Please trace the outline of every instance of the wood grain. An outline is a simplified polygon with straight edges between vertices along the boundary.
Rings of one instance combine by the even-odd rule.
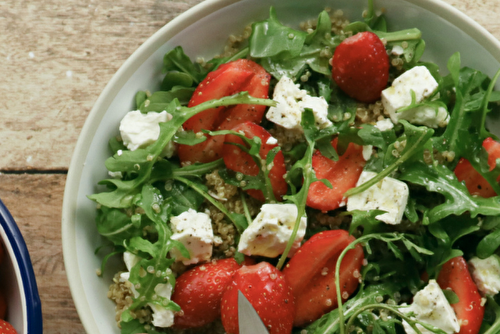
[[[84,122],[95,101],[111,77],[136,48],[161,27],[180,13],[201,1],[199,0],[171,1],[143,1],[125,0],[83,1],[49,0],[37,1],[15,0],[2,1],[0,6],[0,68],[2,73],[0,80],[0,99],[3,103],[0,109],[0,142],[9,144],[0,146],[0,169],[63,169],[68,167],[74,146]]]
[[[31,170],[31,174],[0,174],[0,197],[9,208],[25,237],[34,267],[43,306],[44,333],[80,334],[85,332],[80,322],[70,295],[63,263],[60,226],[62,201],[67,168],[77,139],[84,122],[95,101],[111,77],[136,48],[163,25],[201,0],[38,0],[0,0],[0,118],[0,171],[21,171]],[[500,7],[497,0],[444,0],[477,21],[500,40]],[[39,174],[45,171],[52,171],[56,174]]]

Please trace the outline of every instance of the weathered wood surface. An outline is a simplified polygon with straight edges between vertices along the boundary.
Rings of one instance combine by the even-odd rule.
[[[62,256],[60,224],[65,175],[78,135],[93,104],[110,78],[135,49],[164,24],[202,0],[80,0],[0,0],[0,124],[0,171],[21,172],[30,169],[32,174],[0,174],[0,197],[9,208],[20,227],[29,248],[43,305],[44,333],[84,333],[69,292]],[[497,0],[445,0],[481,24],[500,40],[500,7]],[[42,174],[49,170],[52,174]]]

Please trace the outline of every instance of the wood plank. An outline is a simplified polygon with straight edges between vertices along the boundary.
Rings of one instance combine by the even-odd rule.
[[[167,1],[146,0],[142,1],[128,0],[81,1],[51,0],[38,1],[20,0],[1,0],[0,5],[0,65],[1,72],[0,87],[0,121],[0,169],[67,169],[77,139],[84,122],[95,101],[111,77],[134,50],[163,25],[201,0]]]
[[[0,178],[0,197],[11,213],[17,223],[26,242],[30,254],[36,277],[40,297],[42,302],[44,329],[44,333],[84,333],[83,329],[71,297],[63,262],[61,235],[61,213],[63,194],[66,175],[10,175],[2,174]]]
[[[0,169],[64,169],[68,167],[74,146],[84,122],[95,101],[110,78],[134,50],[165,23],[201,0],[171,1],[144,0],[139,3],[133,0],[76,1],[50,0],[37,1],[1,0],[0,5],[0,65],[3,74],[0,80],[0,100],[4,102],[0,112]],[[481,23],[498,38],[500,38],[500,24],[497,19],[500,13],[496,0],[445,0]]]

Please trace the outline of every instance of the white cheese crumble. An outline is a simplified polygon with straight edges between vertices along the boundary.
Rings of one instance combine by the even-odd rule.
[[[178,249],[174,248],[170,250],[170,255],[178,261],[181,261],[185,265],[193,264],[210,260],[212,253],[214,238],[210,216],[205,213],[201,213],[191,209],[188,210],[177,216],[171,218],[171,226],[173,233],[171,239],[179,241],[186,247],[190,255],[190,259],[183,257]]]
[[[415,319],[438,328],[449,334],[460,332],[460,326],[454,311],[441,289],[435,280],[430,280],[428,285],[414,296],[413,302],[409,307],[400,309],[401,312],[406,313],[413,312],[415,315]],[[406,321],[403,321],[403,325],[407,334],[417,334]],[[432,332],[417,324],[417,328],[424,334],[431,334]]]
[[[397,112],[397,110],[411,105],[412,99],[412,90],[415,94],[415,102],[419,103],[433,94],[438,87],[438,83],[433,77],[429,70],[424,66],[416,66],[404,73],[393,81],[392,86],[382,91],[382,102],[385,109],[389,114],[393,122],[396,124],[402,119],[409,121],[411,123],[423,125],[434,128],[448,125],[449,117],[447,110],[443,107],[439,107],[437,111],[433,108],[429,107],[418,107],[401,112]]]
[[[164,328],[172,326],[174,322],[174,315],[173,311],[167,309],[162,306],[152,303],[148,303],[148,306],[152,309],[153,313],[153,320],[152,322],[154,326]],[[129,281],[130,275],[130,270],[142,259],[131,252],[126,251],[123,255],[123,259],[127,268],[128,272],[124,272],[120,274],[120,281],[125,282],[132,292],[135,298],[139,298],[139,294],[132,283]],[[172,287],[170,283],[164,284],[159,283],[155,286],[154,290],[157,295],[170,300],[172,292]]]
[[[307,90],[301,90],[299,84],[294,84],[290,78],[283,76],[277,84],[274,91],[273,98],[279,104],[275,107],[271,107],[266,115],[267,119],[287,129],[303,131],[300,124],[303,111],[307,108],[312,109],[315,119],[317,128],[323,129],[333,124],[327,119],[328,111],[328,104],[323,97],[313,97],[307,94]]]
[[[264,204],[260,212],[247,229],[242,233],[238,247],[238,251],[248,256],[257,255],[272,258],[276,257],[284,252],[287,243],[292,233],[298,213],[298,210],[295,204]],[[299,247],[304,237],[307,224],[307,218],[302,216],[298,231],[291,250],[288,255],[290,258]]]
[[[369,160],[373,152],[373,146],[371,145],[364,145],[362,149],[362,155],[364,160],[367,161]]]
[[[498,256],[493,255],[485,259],[481,259],[477,257],[473,257],[468,263],[472,273],[472,277],[478,288],[480,292],[484,295],[488,295],[493,296],[500,292],[500,264]]]
[[[272,145],[276,145],[278,142],[279,141],[275,138],[271,136],[267,139],[266,144]]]
[[[165,111],[159,112],[149,112],[146,114],[141,113],[138,109],[127,113],[120,123],[119,131],[125,146],[132,151],[149,146],[158,139],[160,132],[159,122],[160,123],[166,122],[172,119],[172,115],[171,115]],[[176,147],[174,142],[170,141],[166,146],[161,155],[171,158],[175,153]]]
[[[385,119],[377,121],[375,125],[374,126],[383,132],[391,129],[394,127],[394,123],[389,118],[385,118]]]
[[[349,197],[347,203],[347,211],[358,210],[366,211],[371,210],[382,210],[387,212],[383,214],[376,216],[376,219],[392,225],[400,224],[407,203],[409,192],[408,186],[403,182],[389,177],[385,177],[373,186],[363,192]],[[363,171],[359,177],[356,187],[368,181],[377,175],[377,173],[367,171]]]

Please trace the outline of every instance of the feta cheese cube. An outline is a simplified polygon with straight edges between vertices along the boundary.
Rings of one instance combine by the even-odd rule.
[[[127,113],[120,123],[119,130],[124,144],[128,149],[132,151],[149,146],[158,139],[160,132],[159,122],[160,123],[166,122],[172,119],[172,115],[171,115],[165,111],[159,112],[149,112],[146,114],[141,113],[138,109]],[[166,146],[162,153],[163,156],[170,158],[175,152],[176,148],[175,143],[171,141]]]
[[[210,216],[205,213],[196,212],[195,210],[190,209],[177,216],[171,218],[171,227],[174,232],[171,239],[179,241],[184,245],[189,252],[190,256],[190,259],[185,258],[181,255],[180,251],[175,248],[170,250],[170,255],[178,261],[182,261],[184,265],[193,264],[210,260],[212,253],[214,238]]]
[[[300,124],[303,111],[307,108],[312,109],[317,126],[322,129],[333,124],[327,119],[328,111],[328,104],[323,97],[313,97],[307,94],[307,90],[301,90],[299,84],[294,84],[290,78],[283,76],[277,84],[274,91],[273,98],[279,104],[275,107],[271,107],[266,114],[267,119],[287,129],[303,131]]]
[[[428,114],[426,110],[418,110],[412,109],[398,113],[397,110],[409,106],[412,101],[412,96],[411,91],[415,92],[415,102],[420,103],[426,98],[432,95],[437,88],[438,84],[428,69],[424,66],[416,66],[404,73],[393,81],[392,86],[382,91],[382,102],[385,109],[389,114],[393,122],[397,124],[400,119],[418,121],[426,116],[432,116],[432,114]],[[437,116],[434,111],[434,119],[441,117],[442,121],[447,118],[442,115],[443,111],[440,111]],[[438,124],[441,122],[436,120],[434,123]],[[416,112],[420,116],[414,116]]]
[[[387,212],[383,214],[376,216],[376,219],[392,225],[400,224],[407,203],[409,192],[408,186],[403,182],[389,177],[385,177],[373,186],[361,193],[349,197],[347,203],[347,211],[358,210],[366,211],[371,210],[382,210]],[[359,177],[356,187],[368,181],[377,175],[377,173],[367,171],[363,171]]]
[[[413,312],[415,315],[415,319],[438,328],[449,334],[460,332],[460,326],[454,311],[441,289],[435,280],[430,280],[428,285],[414,296],[413,302],[409,307],[400,309],[401,312],[406,313]],[[417,334],[406,321],[403,321],[404,328],[407,334]],[[417,324],[417,328],[424,334],[431,334],[432,332]]]
[[[153,311],[153,317],[152,324],[157,327],[161,327],[164,328],[172,326],[174,322],[174,315],[173,311],[169,310],[162,306],[157,304],[152,303],[148,303],[148,307],[149,305]],[[170,283],[163,284],[157,284],[154,290],[157,295],[164,298],[170,300],[172,292],[172,287]]]
[[[480,292],[484,295],[488,295],[493,296],[500,292],[500,265],[499,256],[493,255],[485,259],[480,259],[477,257],[473,257],[469,262],[469,268],[471,269],[472,277],[478,288]]]
[[[421,106],[399,113],[399,119],[404,119],[413,124],[425,125],[426,126],[432,128],[444,127],[448,124],[450,117],[446,108],[442,107],[438,107],[437,112],[434,108],[427,106]]]
[[[238,251],[249,256],[256,255],[273,258],[283,253],[287,243],[291,236],[298,214],[298,210],[295,204],[264,204],[260,212],[251,224],[242,234],[238,246]],[[288,256],[291,257],[296,250],[300,247],[300,244],[304,237],[307,224],[307,218],[302,216],[298,231],[291,250]]]
[[[376,128],[383,132],[391,129],[394,127],[394,123],[390,120],[392,119],[385,118],[385,119],[377,121],[375,125]]]

